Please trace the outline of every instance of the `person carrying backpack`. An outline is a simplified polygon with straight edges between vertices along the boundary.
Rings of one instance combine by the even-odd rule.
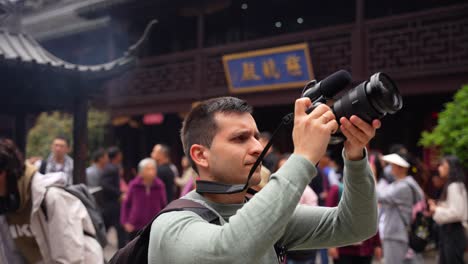
[[[24,162],[21,154],[13,142],[7,139],[0,139],[0,215],[4,216],[10,232],[1,232],[0,241],[6,241],[5,245],[13,245],[15,248],[1,249],[5,254],[0,255],[13,255],[19,252],[26,263],[104,263],[103,249],[96,239],[96,232],[91,219],[86,208],[79,198],[62,188],[54,188],[53,186],[65,186],[67,177],[61,172],[44,175],[38,172],[34,166]],[[0,263],[10,263],[4,259],[0,259]]]
[[[339,128],[333,113],[324,103],[318,106],[309,114],[305,112],[312,104],[309,98],[297,99],[295,108],[293,136],[295,150],[284,166],[270,177],[268,184],[250,199],[246,200],[247,186],[259,185],[261,166],[255,167],[251,178],[248,177],[263,148],[258,140],[259,132],[252,116],[252,108],[243,100],[232,97],[221,97],[204,101],[193,108],[184,121],[181,135],[184,149],[199,176],[196,189],[182,198],[201,204],[216,215],[221,223],[215,225],[204,216],[190,210],[171,211],[158,216],[152,223],[147,246],[148,254],[141,257],[143,261],[131,259],[126,263],[205,263],[279,263],[287,249],[308,249],[348,244],[363,240],[375,234],[377,230],[377,207],[373,175],[369,169],[365,147],[380,126],[380,121],[374,119],[371,125],[355,116],[340,118],[341,130],[347,138],[343,153],[345,168],[344,174],[345,184],[342,202],[337,208],[325,208],[297,205],[305,187],[317,173],[315,165],[324,154],[331,136]],[[113,258],[110,263],[125,263]],[[128,245],[135,245],[133,240]]]
[[[410,164],[407,157],[395,153],[383,156],[383,160],[391,165],[392,173],[395,177],[395,181],[391,183],[388,187],[377,193],[378,201],[381,205],[381,211],[379,224],[380,232],[380,236],[383,246],[383,254],[385,264],[394,264],[419,263],[423,261],[421,254],[414,254],[414,250],[410,250],[408,231],[412,222],[413,205],[424,199],[424,194],[420,187],[409,173]]]

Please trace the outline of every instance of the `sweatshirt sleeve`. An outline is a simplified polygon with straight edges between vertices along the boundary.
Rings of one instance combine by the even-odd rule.
[[[149,263],[257,263],[267,252],[271,252],[273,246],[281,237],[306,186],[317,173],[315,166],[302,156],[293,154],[281,169],[271,176],[269,183],[229,219],[229,223],[219,226],[208,223],[193,212],[172,212],[161,215],[152,224],[149,247]]]
[[[123,200],[121,208],[121,216],[120,221],[122,225],[129,223],[129,215],[132,204],[133,192],[134,186],[132,183],[129,188],[125,199]]]
[[[337,207],[332,208],[300,206],[295,210],[294,215],[287,227],[284,237],[281,242],[287,249],[304,249],[342,246],[362,241],[376,234],[377,230],[377,205],[375,189],[375,182],[367,161],[367,155],[362,160],[356,161],[344,160],[344,188],[342,197]]]
[[[459,183],[451,183],[447,189],[447,197],[446,201],[443,206],[438,206],[435,211],[433,218],[438,224],[444,224],[462,221],[464,221],[463,217],[465,209],[466,203],[467,203],[462,194],[461,187]]]
[[[408,204],[408,203],[412,204],[415,197],[413,197],[413,193],[410,186],[401,180],[389,186],[377,194],[377,199],[379,203],[395,206],[399,206]]]

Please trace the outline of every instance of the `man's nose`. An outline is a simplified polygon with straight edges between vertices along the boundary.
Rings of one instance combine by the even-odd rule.
[[[251,150],[251,154],[257,156],[259,156],[263,150],[264,148],[263,146],[258,139],[254,139],[253,141],[253,145]]]

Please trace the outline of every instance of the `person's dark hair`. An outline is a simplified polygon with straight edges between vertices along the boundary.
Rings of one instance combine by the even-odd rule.
[[[445,161],[448,163],[449,169],[449,174],[446,182],[441,196],[441,200],[446,200],[447,196],[447,189],[449,184],[456,182],[460,182],[464,184],[468,192],[468,187],[466,179],[466,175],[464,169],[464,168],[460,160],[456,156],[452,155],[445,155],[441,160],[441,162]]]
[[[70,146],[70,140],[66,137],[63,135],[58,135],[54,137],[53,141],[57,139],[62,140],[68,145],[66,146]]]
[[[395,153],[400,155],[401,156],[408,154],[408,151],[406,147],[402,144],[392,144],[389,149],[389,153]]]
[[[184,151],[187,156],[188,157],[193,169],[198,173],[198,171],[190,155],[190,149],[192,145],[199,144],[207,147],[211,147],[212,140],[218,129],[214,117],[216,113],[247,113],[252,114],[252,107],[248,105],[246,101],[233,97],[218,97],[201,102],[191,110],[183,122],[181,133],[181,139]]]
[[[108,154],[108,156],[111,161],[115,159],[119,153],[121,153],[120,149],[118,147],[114,146],[112,147],[110,147],[107,152]]]
[[[170,158],[171,152],[171,150],[169,146],[165,144],[157,144],[159,145],[163,155],[168,158]]]
[[[104,149],[100,148],[99,149],[93,152],[92,155],[92,159],[94,162],[98,162],[101,158],[105,156],[107,153]]]
[[[372,151],[369,154],[369,161],[374,165],[376,172],[376,180],[379,181],[383,176],[383,169],[380,157],[378,152]]]
[[[23,156],[13,141],[9,139],[2,138],[0,141],[0,171],[6,172],[7,179],[15,179],[14,183],[16,184],[16,181],[23,176],[25,168]],[[9,180],[9,184],[13,184],[10,182]]]

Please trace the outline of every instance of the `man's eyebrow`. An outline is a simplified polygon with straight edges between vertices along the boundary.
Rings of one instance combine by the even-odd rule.
[[[237,130],[232,133],[232,135],[236,136],[245,135],[243,134],[248,134],[250,133],[249,130],[243,129],[239,129],[241,130]]]
[[[232,136],[238,136],[247,135],[251,135],[251,131],[247,129],[240,129],[242,130],[237,130],[232,133]],[[258,139],[258,138],[260,134],[258,131],[255,131],[254,133],[254,137]]]

